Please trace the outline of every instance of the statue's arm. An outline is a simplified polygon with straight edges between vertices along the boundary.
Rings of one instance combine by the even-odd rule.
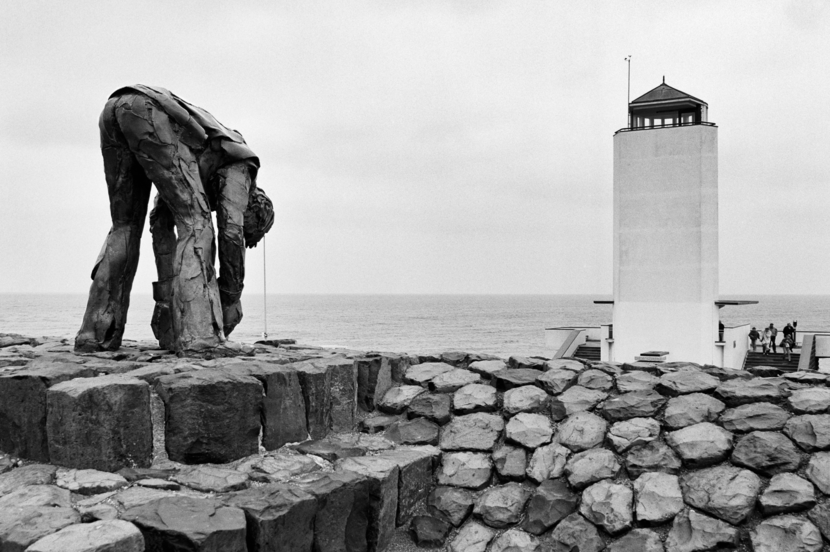
[[[243,318],[240,299],[244,285],[245,267],[245,246],[243,234],[244,218],[248,203],[249,192],[252,185],[247,163],[237,162],[220,168],[216,174],[218,189],[217,215],[220,274],[218,281],[223,312],[223,329],[227,337]]]

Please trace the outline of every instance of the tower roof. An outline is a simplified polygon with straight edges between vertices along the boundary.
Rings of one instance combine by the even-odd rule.
[[[668,102],[674,103],[680,101],[691,101],[698,104],[705,105],[709,105],[703,101],[686,93],[676,89],[668,85],[664,82],[653,89],[630,102],[631,105],[638,105]]]

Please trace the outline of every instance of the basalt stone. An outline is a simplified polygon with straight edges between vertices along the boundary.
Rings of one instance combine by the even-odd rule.
[[[388,427],[384,434],[385,437],[394,442],[399,444],[418,445],[438,445],[440,426],[424,418],[416,418],[408,421],[398,421]]]
[[[754,552],[818,552],[823,549],[823,544],[819,530],[813,524],[806,520],[792,516],[779,516],[762,521],[751,533],[751,540]]]
[[[740,406],[724,411],[720,418],[720,424],[729,431],[744,432],[759,430],[763,431],[780,429],[784,427],[791,414],[779,406],[768,403],[760,402]]]
[[[583,363],[572,359],[552,359],[545,362],[546,368],[544,369],[548,371],[557,370],[568,370],[577,373],[583,371],[586,367]]]
[[[550,402],[549,414],[553,422],[558,422],[563,420],[568,417],[567,409],[564,404],[555,397],[553,397]]]
[[[741,438],[737,443],[731,457],[732,463],[755,470],[765,475],[771,475],[784,471],[795,471],[801,463],[801,457],[799,451],[787,437],[777,432],[765,432],[758,431],[752,432]]]
[[[369,550],[380,551],[387,549],[394,536],[399,498],[399,481],[400,469],[397,463],[392,460],[377,456],[348,458],[337,462],[336,467],[337,471],[353,472],[367,477],[369,482],[369,523],[367,541]]]
[[[374,409],[376,404],[385,394],[392,384],[391,366],[383,361],[383,357],[376,355],[369,355],[354,360],[357,367],[357,406],[365,411],[370,412]]]
[[[11,508],[40,507],[61,507],[68,508],[72,506],[71,496],[68,490],[52,485],[28,485],[19,488],[1,497],[0,498],[0,510]]]
[[[773,476],[769,485],[758,500],[765,515],[794,512],[809,509],[816,505],[816,500],[814,486],[808,481],[792,473],[784,473]]]
[[[612,452],[606,449],[593,449],[573,455],[566,463],[565,470],[569,483],[576,488],[583,488],[603,479],[610,479],[615,477],[619,474],[621,467],[620,463]]]
[[[404,381],[409,384],[416,385],[427,386],[432,379],[444,373],[454,370],[454,366],[441,362],[425,362],[425,363],[414,365],[407,369],[404,377]]]
[[[128,481],[132,483],[144,479],[155,478],[166,479],[176,474],[179,470],[174,468],[168,469],[142,468],[123,468],[117,472]]]
[[[615,534],[631,527],[633,520],[632,508],[633,494],[630,488],[623,485],[615,484],[609,481],[600,481],[585,489],[582,494],[582,500],[579,511],[590,522],[602,527],[611,534]]]
[[[827,375],[813,372],[800,371],[782,374],[782,377],[789,381],[814,385],[825,385],[827,382]]]
[[[748,380],[730,380],[723,383],[715,389],[715,394],[730,407],[757,402],[777,402],[785,398],[787,394],[782,380],[770,378],[757,378]]]
[[[26,552],[107,552],[111,551],[126,552],[144,552],[145,548],[144,539],[139,529],[134,525],[128,522],[120,520],[107,520],[68,526],[55,533],[42,538],[28,548]]]
[[[525,478],[527,466],[527,453],[523,448],[504,445],[495,449],[492,455],[495,467],[500,477],[509,480],[521,480]]]
[[[61,473],[57,478],[56,484],[60,487],[81,495],[93,495],[113,491],[128,485],[128,481],[120,475],[96,470],[86,469],[77,470],[72,469]]]
[[[546,412],[549,405],[549,396],[546,392],[539,388],[534,386],[522,386],[505,392],[503,398],[503,411],[510,416],[522,412]]]
[[[818,505],[807,513],[808,518],[814,523],[826,540],[830,538],[830,503],[826,502]]]
[[[445,352],[440,355],[441,361],[454,366],[458,367],[465,368],[468,363],[468,359],[469,355],[465,352],[455,351]]]
[[[337,472],[306,474],[292,483],[316,499],[316,510],[314,514],[314,527],[313,550],[363,551],[367,550],[367,535],[369,524],[368,516],[370,484],[366,477],[352,472],[341,471]],[[284,496],[278,496],[278,500],[291,507],[292,492]]]
[[[605,420],[589,412],[577,412],[568,418],[559,426],[558,431],[557,438],[560,443],[573,451],[577,452],[593,448],[601,445],[604,440],[608,426]]]
[[[465,369],[456,369],[438,375],[429,381],[428,386],[432,392],[441,393],[452,393],[469,384],[477,383],[481,381],[481,376],[474,372],[469,371]]]
[[[493,414],[475,413],[456,417],[444,427],[441,433],[440,446],[442,450],[462,450],[491,451],[505,428],[504,420],[499,416]]]
[[[401,420],[398,417],[389,415],[378,415],[366,418],[361,421],[360,426],[362,431],[368,433],[372,434],[384,431],[392,425]]]
[[[606,552],[666,552],[657,532],[647,529],[634,529],[622,537],[612,543],[606,548]]]
[[[399,468],[397,523],[398,527],[407,525],[426,501],[434,486],[433,475],[434,469],[441,451],[435,447],[423,446],[421,447],[402,447],[381,453],[378,457],[394,462]]]
[[[540,483],[549,478],[557,478],[563,475],[565,466],[571,451],[557,443],[552,444],[540,447],[534,451],[527,468],[527,476],[534,481]]]
[[[592,410],[596,405],[607,398],[608,394],[602,391],[588,389],[584,387],[576,385],[569,388],[557,396],[553,402],[561,403],[564,407],[566,414],[570,416],[579,412]]]
[[[501,360],[482,360],[473,362],[468,367],[470,371],[477,373],[488,379],[492,377],[492,374],[505,370],[507,366],[505,362]]]
[[[655,420],[651,418],[633,418],[631,419],[613,424],[608,432],[608,439],[615,451],[621,454],[633,447],[653,441],[659,437],[660,433],[660,424]]]
[[[161,377],[155,387],[165,405],[165,445],[170,460],[186,463],[226,463],[258,452],[259,438],[263,399],[263,385],[256,379],[249,376],[240,376],[216,370],[208,369]]]
[[[495,536],[496,532],[482,524],[471,520],[462,527],[456,534],[450,544],[449,548],[450,552],[485,552],[489,544]]]
[[[155,479],[151,478],[149,479],[144,479],[137,482],[138,486],[154,489],[176,491],[181,490],[181,485],[175,482],[162,479]]]
[[[182,485],[189,487],[198,491],[222,493],[244,489],[249,486],[249,475],[238,471],[211,466],[196,466],[194,467],[185,469],[173,477],[173,480]]]
[[[410,527],[410,534],[414,542],[420,547],[439,547],[443,545],[448,535],[451,528],[451,524],[432,516],[421,515],[413,517]]]
[[[814,387],[803,389],[795,390],[787,400],[795,412],[806,413],[813,414],[825,412],[830,406],[830,389],[823,387]]]
[[[263,401],[262,445],[267,450],[275,450],[288,443],[303,441],[308,438],[305,401],[298,373],[290,367],[262,362],[236,362],[224,368],[240,375],[252,376],[262,383],[265,393]],[[350,430],[355,415],[348,413],[354,410],[354,401],[352,397],[351,406],[338,413],[347,417],[339,425],[348,425]],[[354,390],[352,384],[352,396]]]
[[[506,531],[494,540],[490,548],[490,552],[535,552],[540,550],[540,543],[537,538],[519,529],[514,528]]]
[[[584,552],[599,552],[604,549],[605,545],[595,526],[586,520],[577,513],[573,513],[561,521],[549,534],[546,541],[553,551]]]
[[[334,462],[338,459],[365,455],[368,450],[362,447],[351,446],[331,440],[309,440],[293,447],[296,451],[309,455],[314,455],[330,462]]]
[[[508,369],[498,372],[492,374],[492,378],[495,382],[497,389],[501,391],[505,391],[517,387],[525,385],[533,385],[539,377],[544,373],[539,370],[525,368],[517,368],[515,369]]]
[[[390,388],[379,402],[377,406],[380,411],[392,414],[399,414],[405,411],[414,398],[426,391],[420,386],[404,385]]]
[[[10,456],[0,454],[0,475],[5,473],[9,471],[15,467],[16,463],[16,459]]]
[[[717,463],[725,459],[732,450],[732,434],[716,425],[704,422],[697,424],[672,432],[667,435],[666,441],[680,457],[685,464],[692,467],[701,467]]]
[[[158,499],[129,509],[121,515],[123,519],[136,525],[141,531],[145,541],[146,550],[188,550],[210,552],[243,552],[247,551],[246,540],[246,516],[242,509],[222,505],[214,500],[193,498],[184,496],[177,496]],[[309,515],[308,530],[313,519],[313,515]]]
[[[495,388],[489,385],[477,384],[469,384],[456,391],[453,395],[453,411],[458,414],[466,414],[478,412],[491,412],[496,410],[498,406],[498,396]]]
[[[577,373],[573,371],[565,369],[551,369],[546,372],[537,378],[536,384],[549,393],[554,394],[559,394],[563,392],[575,383],[577,378]]]
[[[682,371],[662,375],[657,385],[657,390],[662,393],[673,396],[694,393],[702,393],[714,390],[721,384],[717,378],[702,372],[692,371]]]
[[[12,552],[22,552],[39,540],[64,528],[81,522],[80,514],[72,508],[44,506],[29,506],[25,507],[10,507],[0,510],[0,550]]]
[[[616,378],[616,385],[618,390],[622,393],[641,391],[650,391],[658,384],[659,378],[647,372],[638,371],[624,373]]]
[[[514,356],[510,356],[508,360],[508,367],[511,369],[533,369],[543,371],[547,368],[545,359],[534,357]]]
[[[603,413],[608,420],[616,421],[639,417],[653,417],[666,401],[666,399],[658,393],[653,391],[642,391],[636,392],[625,393],[607,400],[604,404],[602,408]]]
[[[614,379],[603,371],[594,369],[589,369],[579,374],[577,382],[581,386],[590,389],[604,391],[608,391],[614,387]]]
[[[726,407],[724,403],[708,395],[700,393],[693,393],[672,398],[668,402],[664,412],[664,419],[667,426],[677,429],[704,422],[715,422]]]
[[[759,377],[774,377],[782,375],[782,370],[780,368],[771,366],[755,366],[747,369],[752,375]]]
[[[57,469],[55,466],[40,464],[32,464],[19,467],[0,475],[0,496],[4,496],[21,487],[31,485],[47,485],[55,483]]]
[[[526,531],[535,535],[540,535],[554,526],[576,510],[579,502],[579,495],[571,492],[566,482],[561,479],[549,479],[542,482],[536,489],[527,506],[526,515],[523,527]]]
[[[440,425],[446,424],[451,418],[451,408],[452,400],[450,396],[446,394],[439,394],[423,393],[414,398],[410,403],[408,409],[407,414],[410,419],[418,417],[422,417],[432,421]]]
[[[739,536],[738,529],[724,522],[699,513],[693,510],[686,510],[675,517],[672,526],[665,543],[667,550],[674,552],[690,552],[714,550],[719,550],[723,548],[736,548],[739,542]]]
[[[443,453],[441,466],[437,474],[437,481],[439,485],[445,485],[474,489],[479,489],[487,485],[490,479],[493,466],[491,458],[487,453],[458,452],[454,453]]]
[[[406,370],[410,367],[411,363],[409,356],[404,354],[384,353],[382,355],[382,363],[388,366],[392,381],[396,383],[400,383],[403,382]]]
[[[87,501],[78,501],[75,507],[88,507],[100,504],[101,496],[106,497],[107,501],[117,508],[117,512],[123,512],[132,508],[163,498],[178,496],[175,492],[148,488],[136,485],[118,491],[113,495],[108,494],[90,497]]]
[[[429,511],[434,514],[446,520],[454,526],[458,527],[471,513],[475,499],[474,495],[470,491],[453,487],[444,486],[434,487],[427,501]]]
[[[626,457],[626,468],[630,476],[636,478],[646,472],[657,471],[668,473],[677,473],[681,467],[681,461],[674,451],[661,440],[656,440],[644,445],[632,448],[628,453]]]
[[[661,472],[649,472],[642,475],[634,481],[634,489],[636,496],[636,515],[639,522],[659,524],[670,520],[684,509],[683,496],[677,476]]]
[[[751,514],[762,485],[760,478],[750,471],[725,465],[715,467],[687,473],[681,477],[680,483],[686,503],[718,517],[733,524],[741,523]]]
[[[626,362],[621,364],[623,371],[643,371],[652,374],[663,374],[657,363],[641,361],[637,361],[635,362]]]
[[[299,454],[287,454],[282,453],[265,456],[256,456],[239,464],[236,470],[247,474],[251,480],[265,483],[283,481],[296,476],[321,470],[320,465],[309,457]]]
[[[47,437],[47,389],[61,382],[76,378],[86,378],[96,376],[95,371],[77,364],[63,363],[54,363],[37,368],[24,369],[8,375],[0,375],[0,395],[3,399],[0,403],[0,450],[12,455],[46,463],[50,460]]]
[[[808,415],[796,416],[788,420],[784,427],[784,433],[798,445],[802,449],[808,452],[830,449],[830,415]]]
[[[296,371],[301,385],[305,407],[306,424],[310,437],[314,439],[321,439],[326,435],[332,426],[331,398],[332,388],[332,374],[325,366],[319,365],[311,361],[306,361],[288,365]]]
[[[752,374],[747,371],[741,369],[725,368],[709,365],[705,365],[700,369],[706,373],[716,377],[722,381],[726,381],[734,379],[752,379]]]
[[[474,514],[478,515],[489,526],[496,528],[503,528],[517,523],[521,518],[524,507],[530,496],[531,492],[528,488],[517,483],[509,483],[504,485],[492,487],[484,491],[475,502],[474,509]]]
[[[830,494],[830,453],[826,452],[817,452],[811,456],[804,473],[821,492],[825,494]]]
[[[153,443],[150,408],[150,389],[146,382],[133,378],[116,375],[91,378],[78,378],[53,385],[47,392],[47,432],[51,462],[56,464],[76,468],[89,468],[114,472],[126,466],[150,467]]]
[[[549,442],[553,434],[553,429],[549,419],[539,414],[524,413],[520,413],[509,420],[505,429],[505,436],[508,441],[529,448],[534,449]]]

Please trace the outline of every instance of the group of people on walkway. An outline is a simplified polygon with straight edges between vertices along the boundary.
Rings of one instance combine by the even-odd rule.
[[[773,354],[777,354],[776,340],[779,332],[772,322],[768,327],[760,331],[753,325],[749,333],[749,337],[751,344],[752,352],[756,352],[756,346],[760,343],[764,355]],[[788,322],[781,332],[783,336],[779,344],[783,350],[788,362],[791,360],[791,353],[796,344],[796,334],[797,320],[790,323]]]

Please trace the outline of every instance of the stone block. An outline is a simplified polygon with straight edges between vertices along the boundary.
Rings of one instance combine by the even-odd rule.
[[[376,355],[370,355],[356,359],[357,371],[357,405],[365,411],[370,412],[375,409],[375,404],[382,398],[391,386],[392,382],[392,372],[390,363],[384,363],[383,357]]]
[[[224,500],[227,505],[243,510],[248,521],[248,552],[311,552],[315,533],[314,528],[315,515],[317,510],[317,500],[310,494],[296,487],[277,483],[249,489],[228,495]]]
[[[325,437],[332,425],[331,405],[332,401],[331,397],[332,377],[331,372],[324,366],[317,364],[312,361],[306,361],[290,365],[298,374],[305,403],[305,410],[308,433],[312,439],[321,439]]]
[[[7,552],[23,552],[28,547],[42,538],[56,532],[65,527],[82,522],[80,515],[76,510],[66,507],[36,506],[19,507],[11,506],[0,509],[0,551]]]
[[[369,552],[380,552],[387,550],[395,534],[398,503],[398,490],[400,469],[395,461],[377,456],[348,458],[336,462],[336,470],[356,473],[367,477],[370,482],[369,493],[369,522],[367,542]]]
[[[256,378],[232,374],[218,370],[209,369],[161,377],[155,387],[165,404],[166,434],[166,449],[170,460],[186,463],[225,463],[257,453],[263,403],[263,386]]]
[[[206,552],[249,552],[246,543],[246,515],[241,509],[222,505],[214,500],[177,496],[157,499],[129,509],[122,514],[122,519],[136,525],[144,536],[146,551],[161,551],[174,550]]]
[[[408,525],[421,508],[425,504],[434,485],[433,476],[434,469],[440,455],[440,450],[431,446],[420,446],[416,447],[403,447],[383,452],[378,456],[392,461],[399,467],[398,500],[396,523],[398,527]]]
[[[382,353],[382,361],[383,365],[388,366],[390,376],[393,382],[399,383],[403,382],[404,375],[411,364],[409,355],[390,353]],[[385,370],[384,366],[381,370]]]
[[[0,496],[6,495],[16,490],[21,487],[32,485],[49,485],[55,483],[57,469],[55,466],[43,464],[32,464],[20,467],[0,475]]]
[[[34,369],[25,369],[9,375],[0,376],[0,397],[4,397],[0,404],[0,450],[13,455],[36,461],[49,462],[49,457],[46,425],[47,421],[47,389],[55,384],[75,378],[83,378],[95,376],[95,371],[77,364],[65,363],[53,363]]]
[[[47,392],[47,432],[51,462],[73,468],[115,471],[125,467],[149,467],[151,463],[153,442],[150,406],[150,389],[147,383],[139,379],[116,375],[109,375],[92,378],[78,378],[53,385]]]
[[[55,533],[40,539],[27,549],[27,552],[144,552],[145,548],[144,539],[139,529],[131,523],[121,520],[107,520],[68,526]]]

